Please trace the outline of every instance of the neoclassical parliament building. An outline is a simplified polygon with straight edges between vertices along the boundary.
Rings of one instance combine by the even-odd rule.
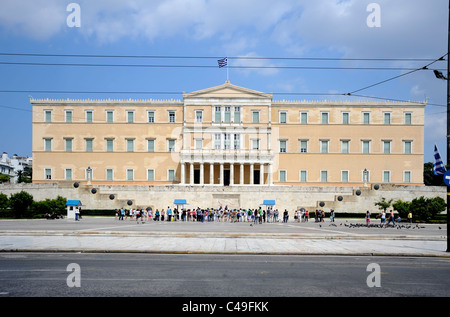
[[[228,81],[221,85],[184,94],[181,100],[45,99],[31,99],[33,110],[33,182],[74,182],[98,184],[237,186],[242,185],[277,186],[283,185],[306,186],[360,186],[365,183],[423,185],[424,113],[425,103],[417,102],[377,101],[310,101],[274,100],[273,95],[234,85]]]

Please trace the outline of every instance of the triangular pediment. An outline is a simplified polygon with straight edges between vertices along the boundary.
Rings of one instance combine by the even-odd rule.
[[[194,98],[265,98],[272,99],[272,94],[269,94],[250,89],[244,87],[238,86],[231,84],[228,80],[224,84],[201,90],[183,94],[183,99]]]

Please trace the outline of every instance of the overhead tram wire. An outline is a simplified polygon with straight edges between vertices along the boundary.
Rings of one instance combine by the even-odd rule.
[[[224,57],[222,56],[188,56],[166,55],[113,55],[91,54],[60,54],[38,53],[20,53],[0,52],[0,56],[17,56],[40,57],[67,57],[90,58],[135,58],[158,59],[219,59]],[[419,62],[424,61],[432,61],[435,59],[419,58],[354,58],[332,57],[271,57],[249,56],[229,56],[228,59],[269,60],[305,60],[312,61],[310,60],[323,61],[403,61],[408,62],[415,61]]]
[[[429,70],[429,68],[428,67],[435,63],[440,61],[444,61],[445,58],[450,52],[447,52],[446,54],[426,65],[422,67],[411,70],[403,74],[398,75],[387,79],[368,86],[359,89],[345,94],[349,96],[357,92],[371,88],[376,86],[396,79],[413,73],[422,70]]]
[[[145,64],[104,64],[82,63],[54,63],[32,62],[8,62],[0,61],[0,65],[38,66],[55,66],[78,67],[122,67],[155,68],[218,68],[214,65],[187,65]],[[267,66],[255,65],[251,66],[239,65],[237,66],[228,66],[229,68],[236,69],[288,69],[319,70],[359,70],[390,71],[407,70],[411,72],[419,70],[415,68],[391,67],[342,67],[320,66]],[[437,70],[443,70],[442,68]]]

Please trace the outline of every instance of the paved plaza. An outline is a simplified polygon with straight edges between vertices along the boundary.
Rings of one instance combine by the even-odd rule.
[[[359,255],[437,256],[450,256],[447,252],[447,229],[445,224],[414,224],[400,223],[396,227],[378,228],[379,220],[372,221],[372,227],[366,227],[363,219],[337,219],[333,224],[327,218],[324,222],[316,223],[313,219],[308,222],[268,223],[256,224],[249,222],[232,223],[228,222],[140,222],[133,220],[118,220],[113,217],[85,217],[79,221],[68,219],[47,220],[43,219],[29,220],[0,220],[0,251],[7,252],[21,251],[38,252],[128,252],[238,254],[264,254]]]

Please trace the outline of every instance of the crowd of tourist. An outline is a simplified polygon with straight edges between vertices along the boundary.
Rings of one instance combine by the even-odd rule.
[[[116,209],[114,217],[118,220],[134,220],[143,222],[150,221],[186,221],[209,222],[215,221],[220,222],[241,222],[264,223],[273,223],[280,222],[287,223],[289,220],[289,212],[285,209],[281,215],[278,210],[270,207],[266,209],[261,208],[247,209],[230,209],[226,206],[224,207],[220,206],[216,209],[212,208],[203,209],[199,207],[191,209],[184,209],[178,210],[177,208],[171,209],[169,205],[166,209],[158,209],[154,210],[150,208],[144,209]],[[294,222],[309,222],[310,213],[303,208],[294,211]],[[316,222],[323,222],[325,217],[324,210],[316,210],[314,214],[314,218]],[[334,222],[334,212],[332,209],[330,215],[330,220]]]

